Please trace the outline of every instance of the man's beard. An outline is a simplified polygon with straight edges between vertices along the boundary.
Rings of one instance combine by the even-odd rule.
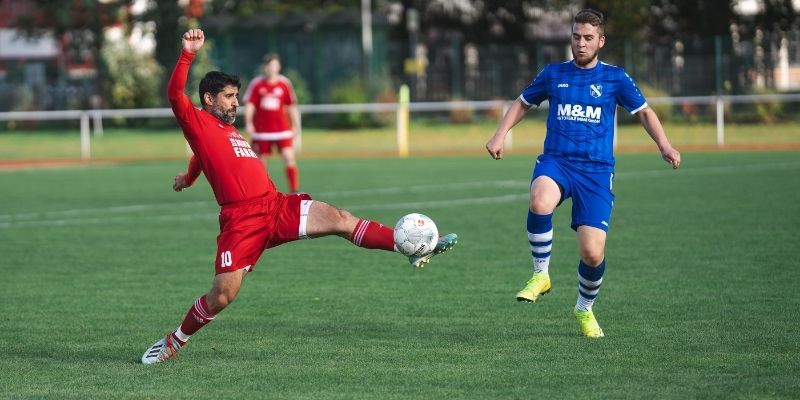
[[[232,107],[226,112],[219,104],[215,104],[211,106],[210,112],[219,119],[227,124],[231,125],[235,122],[236,116],[236,107]]]
[[[574,50],[572,51],[575,64],[581,67],[585,66],[592,62],[595,58],[597,58],[599,52],[599,48],[598,51],[596,51],[588,57],[584,59],[579,61],[577,52]]]

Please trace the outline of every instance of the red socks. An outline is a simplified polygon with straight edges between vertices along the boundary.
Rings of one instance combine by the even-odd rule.
[[[286,166],[285,171],[290,192],[291,193],[296,193],[299,189],[299,183],[298,170],[296,165],[294,166]]]
[[[379,249],[389,251],[395,251],[394,239],[393,236],[394,230],[379,223],[360,219],[351,235],[351,241],[357,246],[370,249]]]
[[[188,338],[214,319],[215,316],[208,311],[208,307],[205,294],[195,301],[193,305],[189,310],[180,326],[172,335],[183,344]]]

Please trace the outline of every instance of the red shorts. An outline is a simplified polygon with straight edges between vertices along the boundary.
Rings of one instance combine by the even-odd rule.
[[[308,211],[313,200],[308,194],[286,194],[274,192],[259,198],[223,207],[219,215],[220,233],[217,238],[218,249],[214,268],[217,274],[243,269],[251,271],[265,249],[296,240],[306,238],[306,224]]]
[[[293,138],[286,138],[288,139],[272,140],[252,140],[252,148],[258,155],[265,154],[271,154],[273,147],[277,147],[279,151],[285,148],[293,148]]]

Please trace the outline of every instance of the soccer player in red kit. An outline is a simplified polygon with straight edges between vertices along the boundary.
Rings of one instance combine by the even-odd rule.
[[[175,115],[194,154],[185,173],[180,173],[175,177],[173,188],[180,191],[192,185],[201,171],[205,174],[221,207],[214,277],[210,291],[197,299],[189,309],[180,326],[152,345],[142,356],[142,364],[152,364],[162,362],[174,357],[190,337],[209,322],[235,299],[246,273],[252,270],[264,250],[294,240],[332,235],[341,236],[364,248],[395,251],[392,229],[376,222],[360,219],[347,212],[320,201],[312,200],[308,194],[285,194],[278,192],[249,143],[241,137],[233,125],[238,105],[237,95],[240,84],[238,78],[218,71],[209,72],[201,81],[199,87],[202,109],[195,108],[184,91],[189,69],[197,51],[204,45],[204,35],[200,29],[191,29],[183,35],[181,54],[168,84],[168,97]],[[433,256],[451,248],[457,241],[456,234],[448,234],[440,238],[433,252],[421,257],[410,257],[409,261],[416,267],[422,267]]]
[[[299,180],[293,144],[293,138],[299,134],[300,123],[298,111],[296,107],[297,100],[290,80],[280,73],[281,65],[279,57],[273,54],[267,54],[263,60],[263,68],[264,74],[253,79],[248,86],[244,96],[245,104],[245,120],[246,130],[252,140],[253,149],[262,159],[265,168],[267,168],[268,157],[273,147],[277,147],[285,165],[285,171],[290,193],[296,193],[299,189]]]

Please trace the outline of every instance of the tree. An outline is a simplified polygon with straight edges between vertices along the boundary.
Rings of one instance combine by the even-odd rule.
[[[97,73],[95,91],[101,98],[105,98],[109,91],[108,82],[108,69],[99,53],[104,41],[103,29],[120,21],[120,12],[130,6],[131,0],[121,0],[106,2],[100,2],[93,0],[71,0],[65,1],[33,0],[33,13],[22,16],[15,22],[15,26],[28,35],[34,37],[41,35],[48,31],[53,33],[58,39],[68,34],[74,39],[69,42],[68,46],[77,46],[76,52],[89,52],[92,56]]]

